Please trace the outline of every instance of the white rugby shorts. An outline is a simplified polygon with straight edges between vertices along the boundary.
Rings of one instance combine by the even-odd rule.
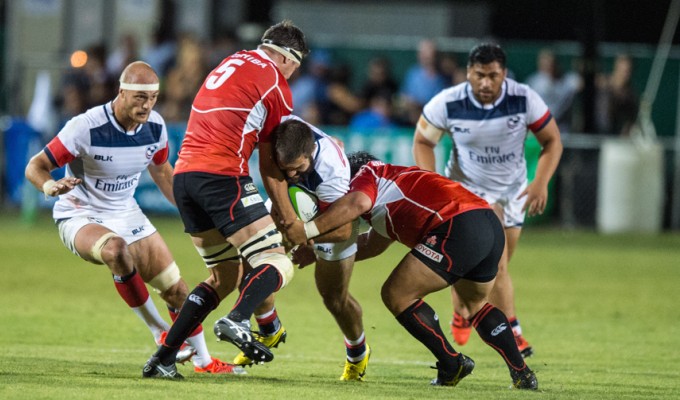
[[[503,223],[504,228],[522,227],[525,217],[525,212],[521,212],[526,200],[526,195],[518,200],[518,197],[526,188],[529,182],[525,181],[509,186],[505,191],[501,192],[490,191],[484,188],[467,183],[461,183],[464,187],[485,200],[491,205],[497,204],[502,206],[504,216]]]
[[[75,217],[57,220],[56,223],[58,227],[60,237],[65,246],[72,252],[80,257],[75,247],[75,238],[78,231],[86,225],[91,224],[98,224],[110,230],[123,238],[128,245],[145,238],[156,232],[156,229],[140,209],[119,213],[114,216],[80,217]]]

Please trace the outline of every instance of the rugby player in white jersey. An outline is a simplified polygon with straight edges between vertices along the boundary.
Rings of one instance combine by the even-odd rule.
[[[25,173],[27,179],[47,196],[60,196],[53,207],[53,214],[63,244],[76,255],[93,264],[105,264],[113,275],[114,284],[120,296],[141,319],[152,333],[156,344],[162,343],[170,327],[161,317],[148,293],[145,282],[155,289],[167,304],[171,319],[175,318],[188,294],[187,287],[169,249],[160,235],[141,210],[133,196],[143,170],[147,169],[162,193],[173,205],[172,182],[173,169],[168,160],[169,150],[167,132],[163,118],[153,108],[159,95],[159,79],[153,69],[144,62],[132,62],[121,73],[118,96],[110,102],[93,108],[71,119],[48,145],[28,162]],[[196,372],[220,374],[245,372],[240,368],[210,357],[200,325],[187,339],[187,351],[178,352],[178,361],[184,362],[196,352],[192,359]],[[66,176],[56,181],[52,179],[50,171],[66,165]]]
[[[415,131],[413,153],[418,167],[432,171],[436,169],[434,149],[446,132],[452,139],[453,148],[444,174],[451,179],[462,183],[465,187],[491,204],[504,225],[507,241],[490,301],[508,315],[520,352],[527,358],[534,350],[524,338],[515,311],[513,286],[508,270],[508,265],[518,243],[526,211],[531,216],[543,213],[547,204],[548,184],[556,169],[562,153],[562,146],[559,130],[548,108],[538,94],[530,88],[507,77],[506,54],[497,44],[483,43],[470,50],[467,68],[467,81],[442,91],[425,105]],[[453,291],[454,315],[451,325],[454,339],[460,345],[467,343],[470,332],[469,311],[464,309]],[[528,129],[535,135],[542,148],[534,180],[528,184],[524,148]]]
[[[303,246],[293,251],[294,261],[299,261],[301,269],[307,263],[316,262],[315,271],[315,280],[317,288],[327,309],[334,317],[344,336],[346,351],[346,362],[340,380],[347,381],[362,381],[366,371],[370,355],[370,348],[367,344],[363,327],[361,306],[349,292],[349,285],[357,249],[358,221],[347,224],[315,240],[312,257],[304,257],[305,252],[312,253],[308,247]],[[317,128],[294,116],[288,116],[274,131],[274,145],[276,161],[289,183],[300,186],[317,197],[319,212],[323,211],[349,191],[350,169],[349,163],[343,151],[334,139]],[[262,309],[272,309],[270,304]],[[234,364],[241,364],[235,360]]]

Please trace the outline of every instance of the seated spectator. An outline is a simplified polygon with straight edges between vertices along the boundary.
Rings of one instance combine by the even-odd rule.
[[[390,63],[388,59],[384,57],[376,57],[369,61],[366,79],[362,86],[360,93],[363,100],[368,104],[372,98],[380,93],[386,94],[390,97],[390,101],[397,94],[399,89],[399,85],[393,76]]]
[[[384,90],[376,93],[369,99],[369,107],[355,114],[350,121],[349,126],[352,131],[363,133],[371,133],[376,130],[385,129],[393,129],[397,126],[392,119],[392,96],[388,90]]]

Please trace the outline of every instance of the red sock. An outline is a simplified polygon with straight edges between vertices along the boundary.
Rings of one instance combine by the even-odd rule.
[[[144,282],[135,269],[132,273],[122,277],[117,276],[113,276],[116,289],[123,300],[132,308],[140,307],[149,299],[149,293]]]

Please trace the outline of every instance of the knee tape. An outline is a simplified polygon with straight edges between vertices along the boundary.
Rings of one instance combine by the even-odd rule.
[[[217,264],[226,261],[239,262],[240,255],[238,249],[229,243],[225,242],[218,245],[202,248],[204,247],[195,247],[205,262],[207,268],[212,268]]]
[[[282,277],[282,288],[292,279],[294,270],[292,262],[285,254],[269,252],[266,251],[282,246],[282,236],[273,223],[258,232],[240,246],[239,250],[243,256],[253,268],[263,264],[269,264],[273,266],[278,270]]]
[[[162,293],[178,283],[181,278],[180,271],[176,263],[174,261],[169,265],[162,271],[149,281],[149,285],[153,287],[157,292]]]
[[[91,249],[91,254],[94,259],[100,263],[105,264],[102,258],[102,251],[104,247],[109,240],[114,237],[121,237],[113,232],[108,232],[100,237],[93,245]]]

